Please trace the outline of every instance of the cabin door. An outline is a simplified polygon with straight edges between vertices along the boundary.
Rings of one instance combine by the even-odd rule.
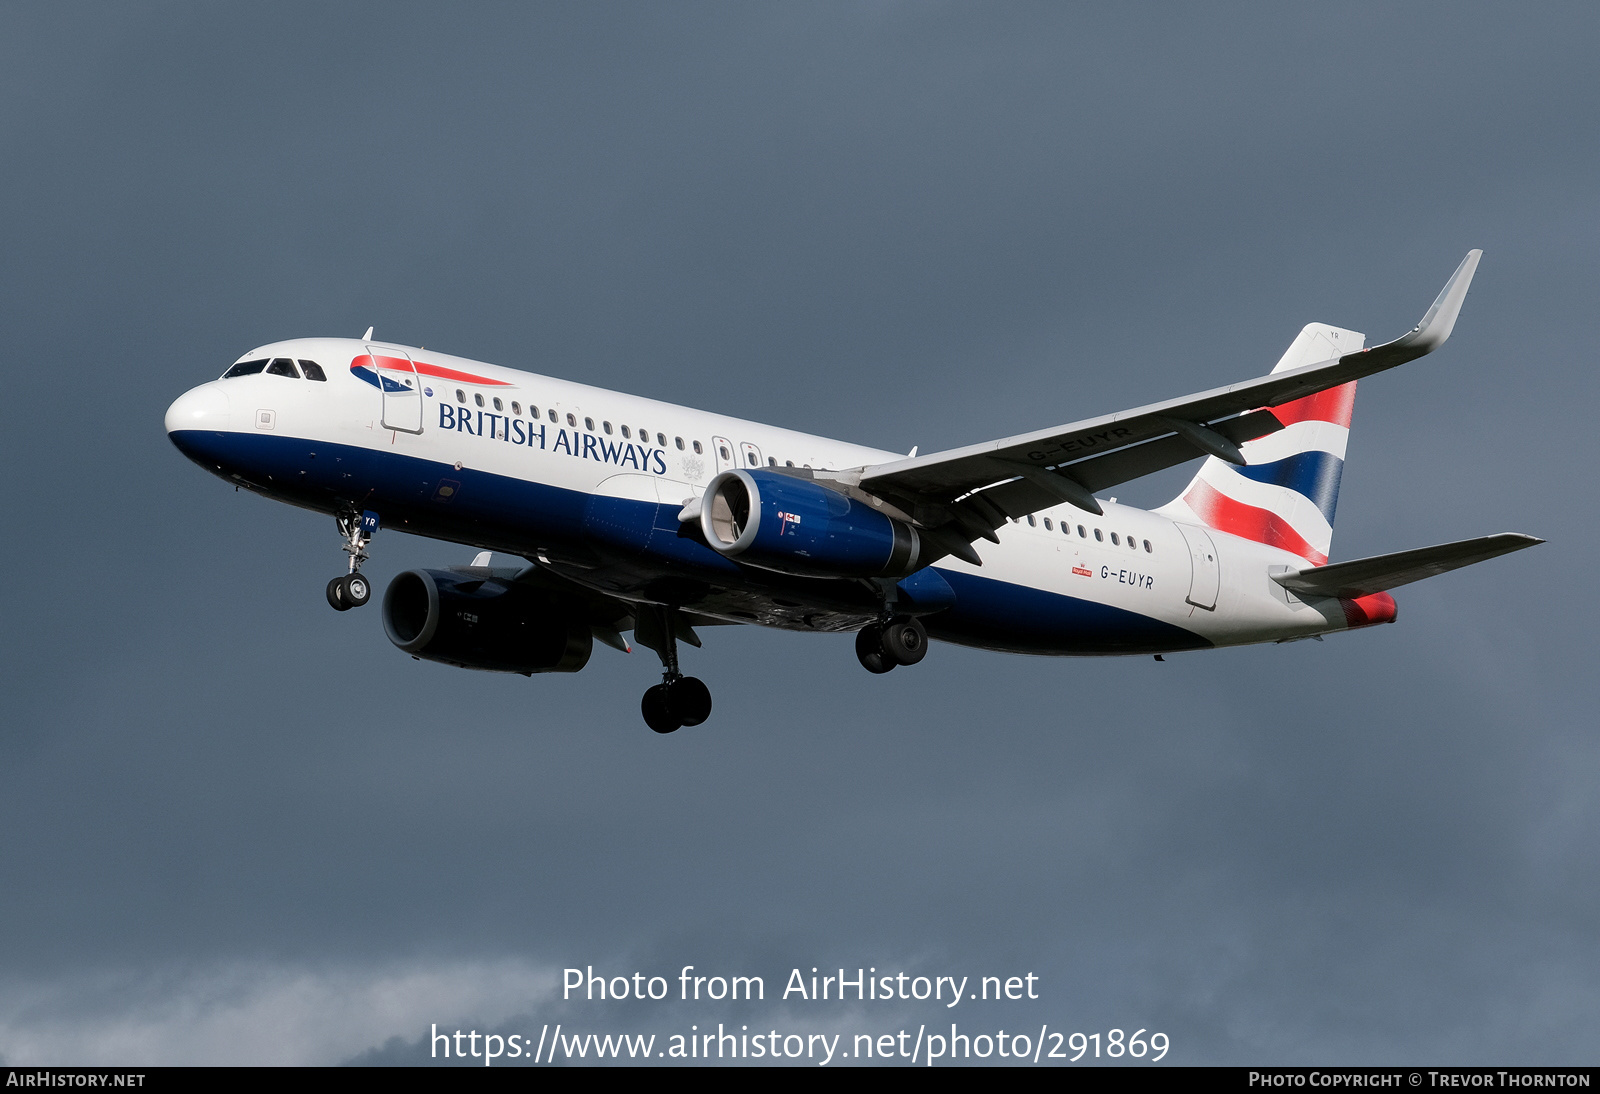
[[[1179,523],[1177,527],[1187,543],[1192,566],[1191,587],[1186,601],[1194,606],[1208,610],[1215,610],[1220,582],[1220,569],[1214,544],[1208,533],[1203,528]]]
[[[413,363],[404,350],[368,346],[382,394],[382,424],[384,428],[420,435],[423,429],[423,403],[420,380]]]

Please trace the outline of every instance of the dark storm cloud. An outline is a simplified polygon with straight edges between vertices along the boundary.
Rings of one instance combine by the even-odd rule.
[[[1590,8],[1064,9],[1050,6],[38,7],[0,13],[0,81],[9,489],[0,782],[0,1053],[12,1061],[349,1058],[417,1055],[425,1023],[592,1014],[595,1029],[646,1023],[636,1011],[561,1009],[548,976],[569,963],[671,972],[686,963],[782,979],[793,965],[1041,974],[1046,997],[1005,1020],[1166,1029],[1179,1062],[1573,1061],[1587,1059],[1596,1017],[1595,690],[1587,665],[1595,374],[1588,324],[1596,284],[1595,15]],[[920,670],[867,679],[844,640],[720,628],[686,657],[717,693],[713,722],[659,741],[637,723],[653,663],[604,651],[576,678],[509,680],[414,663],[389,648],[374,620],[328,613],[320,587],[342,562],[330,521],[228,491],[173,452],[159,426],[169,400],[261,341],[377,328],[382,336],[900,450],[966,443],[1240,379],[1267,369],[1305,321],[1331,321],[1388,340],[1414,324],[1461,255],[1476,245],[1487,254],[1450,347],[1361,388],[1334,552],[1345,558],[1511,528],[1549,537],[1546,547],[1402,591],[1399,625],[1314,643],[1149,660],[1032,660],[940,647]],[[465,549],[381,534],[373,576],[464,559]],[[1166,500],[1185,472],[1123,488],[1136,504]],[[269,1031],[230,1055],[238,1028]]]

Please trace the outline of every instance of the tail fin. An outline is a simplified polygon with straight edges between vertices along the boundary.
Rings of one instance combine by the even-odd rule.
[[[1356,388],[1354,381],[1271,409],[1285,429],[1239,446],[1247,462],[1242,468],[1209,456],[1183,494],[1160,510],[1164,515],[1290,551],[1315,566],[1327,561]],[[1274,373],[1337,358],[1364,349],[1364,334],[1320,324],[1307,324],[1273,369]]]

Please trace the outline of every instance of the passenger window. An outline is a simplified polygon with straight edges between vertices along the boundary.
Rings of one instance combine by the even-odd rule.
[[[1085,527],[1081,524],[1077,526],[1077,533],[1080,538],[1087,538],[1087,533]]]
[[[464,403],[467,401],[463,390],[457,389],[455,393],[459,403]]]
[[[1143,540],[1143,547],[1146,553],[1152,553],[1152,548],[1151,544],[1149,540]]]
[[[494,397],[493,400],[494,409],[497,411],[503,411],[503,401],[498,397]]]
[[[620,428],[622,437],[625,439],[630,439],[632,435],[630,428],[624,423]]]
[[[520,403],[514,400],[511,405],[513,415],[520,416],[522,412]]]
[[[559,423],[559,417],[558,412],[552,408],[548,410],[548,418],[551,423]]]
[[[1094,538],[1099,541],[1103,542],[1104,538],[1101,529],[1097,528],[1094,531]]]
[[[604,434],[610,435],[613,432],[612,425],[609,421],[602,422]]]
[[[665,435],[662,433],[657,433],[657,443],[659,447],[664,448],[668,447]]]
[[[685,443],[682,437],[676,437],[675,440],[676,448],[682,451],[685,447]]]
[[[571,427],[576,427],[576,419],[574,414],[568,413],[566,416],[567,424]]]
[[[225,373],[223,378],[231,378],[260,373],[268,364],[266,359],[243,362],[234,365]]]
[[[1030,527],[1037,527],[1035,518],[1031,513],[1027,517],[1027,522]]]
[[[1135,538],[1131,536],[1127,536],[1126,542],[1130,549],[1137,550],[1137,542]]]
[[[484,396],[480,393],[475,393],[474,398],[475,402],[478,407],[484,407],[485,403]]]
[[[788,460],[790,461],[785,461],[785,466],[791,468],[795,466],[792,460]]]
[[[698,454],[703,454],[703,448],[702,443],[698,440],[693,441],[693,451]]]
[[[584,418],[585,430],[593,431],[595,427],[593,418],[588,417]]]
[[[299,364],[306,379],[319,382],[326,382],[326,377],[320,365],[315,362],[301,359]]]
[[[1052,518],[1046,517],[1043,520],[1043,525],[1045,530],[1049,531],[1053,530]]]
[[[537,406],[530,404],[528,410],[530,417],[537,419],[541,417],[541,412]]]
[[[1113,545],[1120,545],[1120,540],[1118,534],[1113,531],[1110,535],[1110,538]]]
[[[726,446],[719,445],[719,454],[722,459],[726,460],[730,459],[730,453]]]

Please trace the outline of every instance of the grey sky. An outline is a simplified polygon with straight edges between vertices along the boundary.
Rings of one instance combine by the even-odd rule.
[[[881,1015],[771,1004],[745,1011],[558,1006],[552,978],[568,964],[672,974],[682,965],[767,977],[770,994],[794,966],[1041,975],[1042,1000],[959,1015],[961,1023],[1168,1031],[1175,1063],[1592,1062],[1600,1015],[1592,551],[1600,16],[1592,6],[562,5],[12,5],[0,10],[0,259],[8,386],[5,627],[0,654],[0,1057],[9,1062],[418,1061],[429,1022],[523,1031],[548,1019],[667,1032],[729,1016],[853,1033],[942,1018],[921,1004]],[[160,428],[166,404],[252,346],[281,337],[361,332],[889,448],[954,446],[1241,379],[1268,369],[1306,321],[1334,322],[1385,341],[1411,327],[1469,247],[1486,254],[1452,343],[1434,357],[1361,384],[1333,552],[1340,559],[1509,529],[1548,537],[1547,546],[1401,591],[1399,625],[1321,642],[1150,659],[1026,659],[937,646],[919,669],[877,678],[860,671],[847,639],[721,628],[685,660],[717,695],[709,725],[657,739],[638,720],[655,661],[603,649],[573,678],[505,678],[413,662],[388,645],[375,613],[333,614],[321,588],[343,563],[332,521],[231,491],[181,458]],[[369,574],[466,561],[467,549],[382,533]],[[1186,480],[1189,468],[1126,488],[1124,500],[1156,505]]]

